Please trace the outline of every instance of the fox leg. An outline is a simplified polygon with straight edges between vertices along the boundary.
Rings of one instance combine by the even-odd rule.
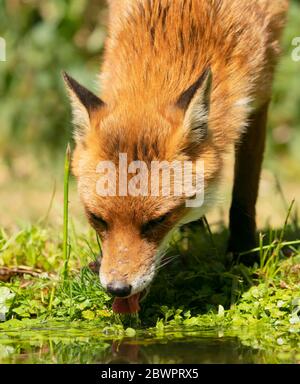
[[[238,255],[241,252],[253,249],[257,246],[256,235],[256,212],[255,207],[257,199],[261,169],[265,145],[267,117],[269,102],[267,102],[258,110],[251,114],[247,130],[242,137],[242,141],[236,145],[234,179],[234,183],[232,197],[232,203],[230,211],[230,237],[228,247],[228,251],[233,257],[233,261],[237,261]],[[257,257],[254,253],[240,257],[240,261],[244,263],[250,265],[254,263]]]

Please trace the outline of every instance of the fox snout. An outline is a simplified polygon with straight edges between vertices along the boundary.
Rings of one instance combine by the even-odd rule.
[[[107,292],[116,297],[123,298],[131,296],[141,292],[152,282],[156,268],[155,267],[157,262],[156,247],[152,244],[145,240],[140,238],[128,225],[121,225],[118,231],[117,227],[113,229],[102,242],[102,256],[99,274],[101,285]]]
[[[107,292],[114,296],[119,297],[129,297],[132,291],[132,285],[131,285],[126,282],[121,280],[113,279],[106,287]],[[97,261],[89,263],[89,266],[90,270],[97,274],[101,273],[100,272],[101,260],[100,257]]]
[[[132,288],[132,286],[131,285],[124,282],[118,281],[112,281],[111,283],[107,285],[107,291],[114,296],[119,297],[127,297],[131,294]]]
[[[142,260],[138,263],[134,263],[134,261],[127,262],[126,260],[118,260],[117,265],[107,256],[107,262],[103,259],[100,269],[99,274],[101,285],[107,292],[116,297],[123,298],[142,292],[152,281],[154,277],[155,266],[154,263],[149,263],[149,259],[143,262]]]

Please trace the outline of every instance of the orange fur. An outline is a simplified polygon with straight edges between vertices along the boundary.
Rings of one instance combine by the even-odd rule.
[[[166,160],[200,158],[205,161],[205,185],[208,196],[220,178],[225,153],[242,138],[250,111],[258,109],[270,99],[274,69],[280,52],[279,39],[284,24],[288,0],[254,0],[250,1],[230,0],[110,0],[110,25],[101,77],[102,98],[105,107],[90,110],[89,130],[85,128],[84,139],[78,139],[73,162],[73,169],[79,181],[79,192],[83,203],[89,211],[102,217],[108,224],[108,230],[97,228],[103,239],[103,257],[101,269],[104,285],[113,280],[121,280],[129,283],[144,278],[155,263],[156,252],[163,238],[188,213],[181,199],[172,197],[99,197],[94,190],[98,176],[95,170],[99,160],[112,160],[118,164],[118,152],[126,152],[129,160]],[[184,131],[183,123],[187,112],[175,107],[179,96],[191,86],[209,66],[213,75],[209,109],[208,124],[209,135],[200,143],[193,143]],[[162,215],[168,212],[172,213],[164,224],[147,237],[141,236],[141,225]],[[142,283],[134,291],[136,292],[145,287]]]

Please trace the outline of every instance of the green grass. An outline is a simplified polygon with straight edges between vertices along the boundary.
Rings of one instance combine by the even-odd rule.
[[[298,220],[293,211],[295,201],[289,206],[283,227],[278,231],[270,229],[264,234],[260,233],[260,247],[245,253],[259,252],[260,262],[249,269],[242,264],[233,265],[229,271],[226,267],[226,242],[228,235],[225,227],[220,227],[218,232],[213,234],[206,219],[182,228],[173,238],[167,255],[149,293],[143,303],[139,319],[132,317],[121,317],[111,312],[111,298],[102,290],[98,277],[88,267],[89,263],[96,260],[101,252],[100,238],[90,229],[85,234],[78,234],[73,223],[69,226],[69,198],[68,191],[70,168],[70,149],[68,145],[65,158],[63,224],[62,236],[44,221],[35,226],[29,226],[10,236],[2,229],[0,233],[0,266],[7,267],[29,266],[31,270],[24,274],[11,278],[9,282],[0,283],[0,295],[2,320],[18,320],[36,318],[43,320],[51,319],[69,321],[100,319],[104,324],[117,325],[129,323],[146,327],[158,326],[220,324],[225,325],[263,323],[269,325],[300,326],[299,312],[300,308],[300,245]]]
[[[2,333],[0,348],[0,360],[14,353],[14,359],[18,362],[18,350],[32,351],[32,362],[37,362],[35,350],[43,346],[46,351],[50,348],[49,357],[44,356],[45,361],[80,362],[93,362],[96,355],[105,357],[110,345],[106,340],[118,341],[138,336],[147,346],[147,338],[154,340],[185,340],[189,332],[211,332],[223,336],[237,338],[243,347],[258,351],[258,362],[286,363],[299,361],[300,337],[300,247],[298,221],[293,212],[293,202],[289,208],[283,227],[278,231],[270,229],[260,236],[259,263],[250,268],[240,264],[225,269],[227,230],[223,227],[212,234],[207,220],[184,227],[174,236],[167,256],[172,262],[161,268],[142,306],[139,316],[121,316],[113,314],[111,308],[112,299],[101,288],[98,276],[87,267],[89,263],[96,260],[101,250],[99,239],[91,228],[85,233],[77,233],[74,225],[68,216],[68,153],[66,157],[64,219],[63,232],[50,227],[43,220],[40,224],[30,226],[10,235],[3,230],[0,231],[0,267],[16,267],[28,273],[14,276],[7,282],[0,282],[0,329]],[[20,329],[23,336],[19,338]],[[31,266],[27,270],[23,266]]]
[[[117,334],[124,332],[128,326],[138,329],[155,328],[156,332],[184,327],[193,327],[206,328],[215,327],[233,330],[237,327],[251,327],[268,330],[265,334],[267,345],[271,343],[270,336],[276,346],[283,349],[289,345],[299,343],[300,321],[300,241],[288,241],[300,235],[287,221],[282,231],[269,230],[265,236],[261,235],[260,263],[251,268],[246,267],[242,264],[233,266],[229,271],[224,266],[227,231],[221,228],[219,232],[211,234],[205,224],[186,227],[175,236],[170,248],[169,255],[179,255],[166,267],[161,269],[147,297],[143,302],[139,319],[114,315],[111,310],[111,299],[101,288],[98,277],[87,266],[89,262],[96,259],[99,245],[93,230],[78,235],[73,228],[68,235],[71,252],[67,275],[59,272],[66,266],[63,254],[65,236],[61,236],[53,229],[40,226],[30,226],[11,236],[2,231],[0,237],[1,265],[6,267],[26,265],[41,272],[34,277],[27,275],[13,277],[10,282],[0,283],[0,312],[4,321],[0,324],[0,328],[5,328],[28,325],[32,321],[41,323],[51,321],[81,323],[82,325],[95,322],[100,329],[108,328]],[[284,340],[283,346],[277,345],[277,339]],[[251,338],[244,335],[245,340],[250,344]]]
[[[69,222],[68,218],[69,214],[69,183],[70,173],[71,155],[71,151],[69,143],[66,150],[64,170],[64,200],[63,223],[63,256],[64,262],[63,275],[63,279],[66,280],[68,276],[68,266],[70,254],[70,249],[68,232],[68,226]]]

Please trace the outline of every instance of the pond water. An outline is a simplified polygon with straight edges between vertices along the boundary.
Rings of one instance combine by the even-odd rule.
[[[252,348],[242,343],[238,336],[229,336],[220,331],[179,330],[165,333],[161,336],[147,332],[139,332],[133,337],[116,337],[112,335],[106,335],[99,329],[80,330],[61,327],[57,328],[46,327],[21,330],[10,330],[0,331],[0,363],[90,363],[94,364],[105,363],[214,363],[218,364],[239,363],[270,363],[277,362],[277,358],[270,351],[259,348]],[[291,355],[283,362],[295,363],[297,359]]]

